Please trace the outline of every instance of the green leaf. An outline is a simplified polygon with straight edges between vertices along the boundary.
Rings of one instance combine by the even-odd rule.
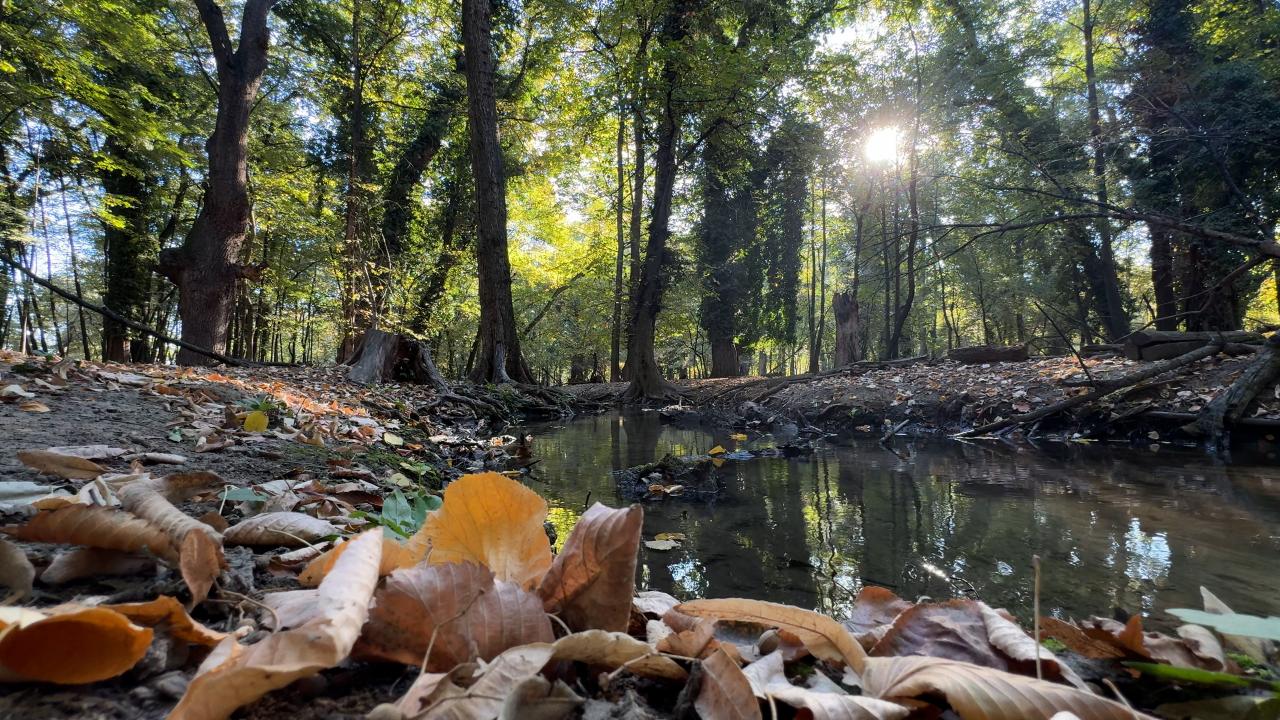
[[[1272,682],[1202,669],[1177,667],[1162,664],[1139,662],[1123,662],[1125,666],[1138,670],[1149,676],[1173,682],[1191,683],[1205,685],[1249,688],[1260,687],[1280,692],[1280,683]]]
[[[1211,627],[1223,634],[1253,637],[1280,641],[1280,617],[1262,617],[1235,613],[1225,614],[1212,613],[1199,610],[1178,608],[1167,611],[1185,622]]]
[[[227,488],[222,495],[222,499],[226,501],[239,502],[245,501],[250,502],[262,502],[268,500],[268,496],[256,492],[250,488],[237,487],[235,488]]]

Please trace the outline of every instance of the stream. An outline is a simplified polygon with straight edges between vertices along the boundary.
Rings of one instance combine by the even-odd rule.
[[[679,597],[747,597],[797,605],[844,617],[862,585],[882,585],[906,599],[972,596],[1030,621],[1033,601],[1032,555],[1041,556],[1041,612],[1061,617],[1112,616],[1114,607],[1150,616],[1148,627],[1167,628],[1177,623],[1163,609],[1201,606],[1200,585],[1208,587],[1237,612],[1280,615],[1280,466],[1264,447],[1226,463],[1193,449],[1131,449],[1091,443],[1055,444],[1039,449],[1001,444],[896,438],[891,452],[869,438],[824,443],[810,456],[727,461],[718,470],[723,490],[711,503],[697,503],[674,496],[645,503],[644,541],[660,533],[684,533],[682,546],[666,552],[642,548],[637,580],[641,589],[661,590]],[[547,498],[561,544],[588,502],[623,505],[609,473],[672,455],[703,454],[718,444],[729,450],[768,447],[775,439],[753,433],[746,442],[734,442],[729,429],[664,425],[656,413],[608,414],[528,427],[537,463],[529,484]]]

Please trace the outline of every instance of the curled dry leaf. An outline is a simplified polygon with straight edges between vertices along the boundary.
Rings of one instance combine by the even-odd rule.
[[[392,537],[384,536],[382,540],[382,551],[379,570],[380,576],[386,576],[396,569],[411,567],[425,559],[426,551],[425,546],[420,548],[411,544],[403,543]],[[305,587],[317,587],[331,570],[349,543],[341,542],[309,562],[299,575],[299,583]]]
[[[892,592],[884,588],[876,586],[866,586],[860,590],[855,600],[852,612],[844,624],[868,651],[887,632],[896,617],[915,604],[902,599]]]
[[[910,657],[867,658],[861,674],[864,694],[886,700],[915,698],[929,695],[942,696],[962,720],[1046,720],[1061,711],[1068,711],[1086,720],[1152,720],[1123,705],[1078,689],[953,660],[914,656]]]
[[[790,631],[799,638],[814,656],[830,662],[842,662],[857,673],[861,672],[862,663],[866,660],[866,653],[845,628],[830,617],[797,607],[763,601],[743,599],[702,599],[681,604],[675,610],[689,616],[753,622]]]
[[[106,469],[91,460],[79,456],[59,453],[51,450],[26,450],[17,453],[17,457],[22,463],[43,474],[53,475],[71,479],[91,479],[106,472]]]
[[[274,630],[283,630],[298,627],[318,616],[322,610],[318,604],[318,589],[301,589],[268,593],[263,596],[261,602],[271,611],[263,613],[263,625]]]
[[[537,674],[520,682],[505,699],[498,715],[498,720],[560,720],[566,717],[585,701],[562,681],[558,680],[552,683]]]
[[[1073,652],[1090,659],[1113,660],[1125,657],[1126,653],[1113,642],[1092,637],[1077,625],[1052,617],[1041,617],[1040,622],[1040,630],[1042,637],[1048,637],[1059,641]]]
[[[48,511],[40,511],[23,525],[0,528],[5,533],[16,538],[29,541],[79,545],[126,552],[147,551],[159,557],[170,559],[176,558],[176,553],[167,533],[148,522],[131,514],[113,508],[75,504]]]
[[[572,630],[600,629],[612,631],[627,630],[635,587],[635,570],[644,512],[638,504],[625,509],[613,509],[596,502],[578,521],[560,553],[555,559],[537,590],[547,612],[559,615]]]
[[[8,588],[9,592],[1,602],[8,604],[16,602],[29,595],[33,587],[35,576],[35,569],[23,550],[7,540],[0,538],[0,585]]]
[[[135,625],[123,615],[107,608],[68,607],[48,613],[17,607],[0,607],[0,681],[22,680],[69,684],[82,684],[112,678],[130,669],[145,655],[153,636],[152,630]]]
[[[718,650],[702,661],[702,683],[694,705],[700,717],[706,720],[760,720],[762,716],[752,686],[736,662],[722,650]]]
[[[637,593],[632,602],[633,607],[636,611],[649,616],[660,618],[668,611],[680,604],[679,600],[669,594],[659,591],[647,590]]]
[[[59,553],[40,575],[41,582],[53,585],[62,584],[89,577],[125,576],[144,573],[155,568],[156,564],[155,559],[137,554],[93,547],[80,547]]]
[[[351,547],[340,559],[319,589],[317,604],[322,608],[319,615],[299,628],[273,634],[255,645],[242,646],[232,638],[224,639],[203,663],[181,700],[169,716],[170,720],[223,720],[237,708],[260,698],[267,693],[337,664],[347,657],[368,615],[368,604],[378,580],[381,529],[364,533],[349,543]]]
[[[100,444],[95,445],[47,447],[46,451],[60,455],[76,457],[93,460],[98,459],[107,459],[121,456],[126,454],[129,450]]]
[[[775,651],[743,668],[743,673],[747,678],[756,697],[766,699],[771,697],[799,710],[808,710],[815,720],[897,720],[908,716],[909,710],[903,706],[873,698],[850,695],[843,692],[827,692],[794,685],[785,677],[783,653]]]
[[[1190,637],[1190,642],[1182,638],[1174,638],[1160,633],[1143,631],[1141,616],[1134,615],[1124,624],[1108,618],[1095,617],[1085,622],[1083,630],[1090,638],[1110,643],[1117,649],[1131,656],[1163,663],[1178,667],[1220,671],[1226,668],[1226,660],[1221,647],[1211,633],[1203,629],[1185,631]],[[1182,626],[1186,628],[1194,628],[1198,626]]]
[[[428,515],[419,534],[431,543],[428,560],[431,564],[474,562],[487,566],[498,580],[514,582],[527,589],[533,588],[546,573],[552,562],[550,543],[543,525],[547,512],[546,502],[537,494],[523,485],[500,474],[491,472],[463,476],[445,488],[442,508]]]
[[[564,636],[556,640],[553,659],[577,662],[612,670],[626,665],[629,671],[638,676],[680,681],[687,677],[685,670],[672,659],[659,654],[653,647],[622,632],[609,632],[601,630],[589,630]]]
[[[225,563],[223,555],[221,535],[214,529],[185,514],[174,505],[170,498],[179,498],[207,485],[216,474],[200,472],[174,475],[163,479],[149,478],[129,482],[119,490],[118,497],[124,509],[151,523],[166,533],[179,551],[179,568],[196,604],[204,600]]]
[[[60,497],[69,497],[65,491],[59,490],[52,486],[25,481],[1,481],[0,486],[0,510],[8,511],[23,506],[31,505],[37,501],[52,495]]]
[[[538,598],[513,583],[496,581],[491,571],[474,563],[452,563],[443,565],[420,565],[394,571],[375,597],[369,620],[360,641],[359,655],[421,665],[429,645],[432,651],[425,663],[427,671],[442,671],[477,657],[488,660],[513,647],[536,642],[550,642],[553,638],[552,628]]]
[[[231,545],[305,547],[309,543],[337,534],[339,529],[327,521],[301,513],[293,512],[269,512],[247,518],[228,529],[223,535],[224,541]]]
[[[508,697],[525,681],[535,676],[549,660],[552,654],[552,646],[545,643],[535,643],[512,648],[504,652],[487,665],[475,683],[465,690],[461,690],[447,679],[435,691],[431,704],[424,713],[418,716],[422,720],[491,720],[498,717]]]
[[[227,633],[215,631],[192,619],[179,601],[169,596],[160,596],[150,601],[144,602],[104,605],[100,606],[119,613],[139,625],[155,628],[159,627],[165,630],[171,636],[189,643],[212,647],[219,643],[227,637]]]

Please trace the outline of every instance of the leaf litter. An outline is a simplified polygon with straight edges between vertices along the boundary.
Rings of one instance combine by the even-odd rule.
[[[697,713],[708,719],[765,717],[864,718],[935,717],[948,711],[962,718],[1147,717],[1096,691],[1006,615],[975,600],[911,603],[881,588],[863,587],[845,623],[806,609],[749,599],[679,600],[634,586],[639,544],[681,543],[674,535],[642,541],[643,509],[591,506],[555,555],[544,527],[546,501],[507,474],[515,438],[479,438],[456,418],[412,418],[389,397],[353,390],[318,370],[281,374],[81,364],[51,369],[50,382],[29,384],[58,414],[82,390],[123,394],[172,412],[176,419],[150,437],[76,436],[86,445],[37,447],[29,434],[20,461],[31,468],[4,519],[0,579],[12,594],[0,612],[0,681],[17,690],[32,681],[83,686],[82,703],[99,694],[130,698],[138,717],[210,718],[273,716],[271,708],[306,706],[306,688],[332,686],[337,695],[301,713],[372,717],[563,718],[603,703],[639,718]],[[1235,678],[1254,689],[1266,686],[1258,668],[1275,659],[1272,643],[1233,633],[1268,632],[1267,619],[1237,616],[1206,592],[1205,617],[1188,613],[1175,637],[1143,631],[1140,621],[1043,619],[1044,637],[1055,638],[1075,656],[1134,675]],[[38,695],[21,691],[0,697],[0,711],[30,711]],[[340,692],[351,674],[374,679],[362,692]],[[162,474],[142,465],[191,464],[192,472]],[[1243,669],[1226,649],[1247,650],[1258,664]]]

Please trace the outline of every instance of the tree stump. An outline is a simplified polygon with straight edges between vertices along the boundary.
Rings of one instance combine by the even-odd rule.
[[[375,329],[368,329],[357,344],[349,363],[348,380],[360,384],[388,383],[404,380],[427,385],[444,392],[449,392],[448,383],[433,363],[429,345],[422,341]]]

